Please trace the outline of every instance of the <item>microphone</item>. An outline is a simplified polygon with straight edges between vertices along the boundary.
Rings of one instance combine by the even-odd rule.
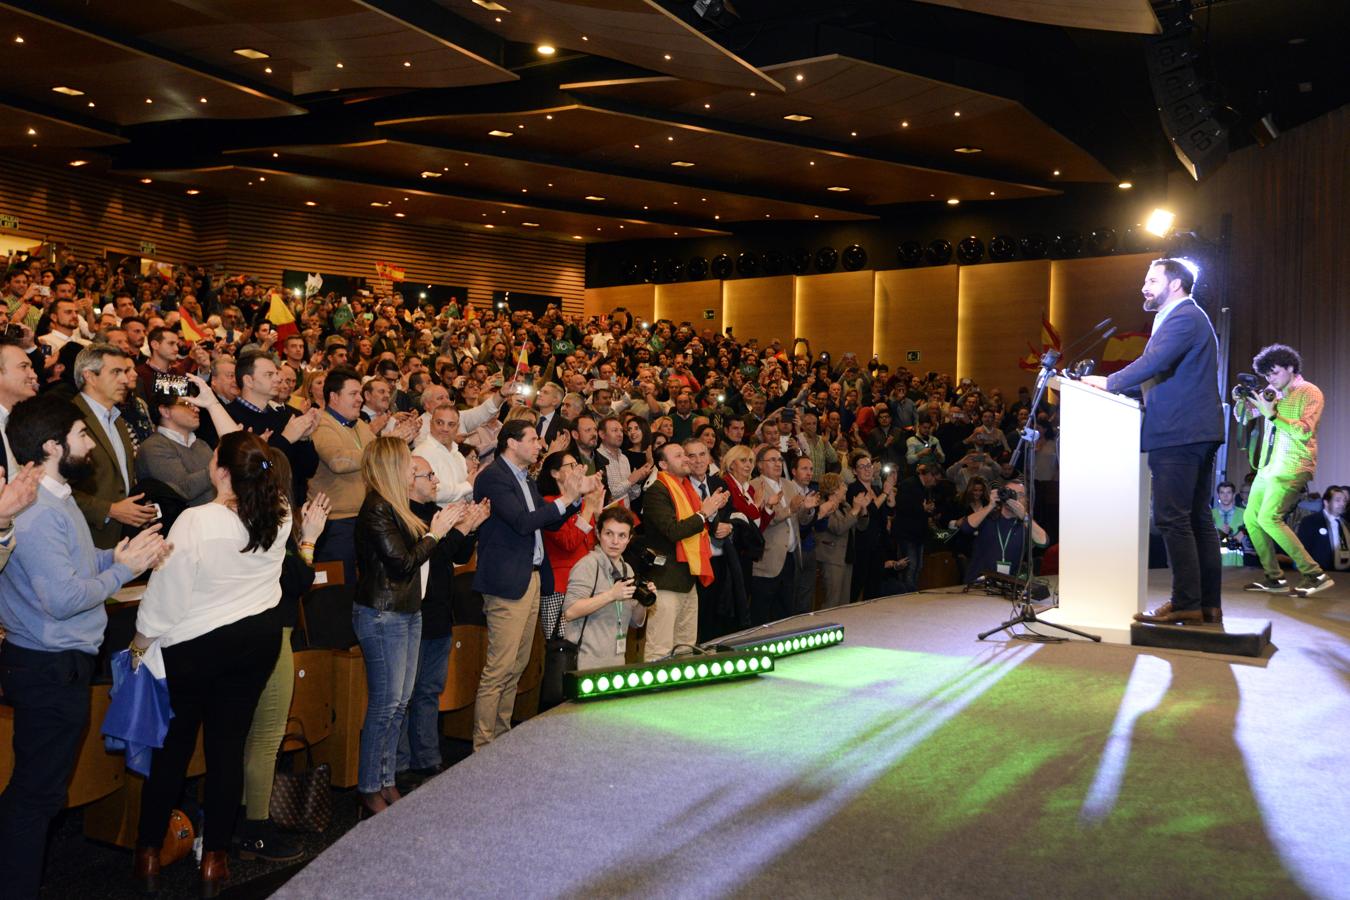
[[[1092,374],[1095,369],[1096,361],[1088,358],[1088,353],[1107,340],[1118,331],[1116,327],[1112,326],[1095,339],[1082,353],[1082,357],[1064,369],[1064,374],[1072,380],[1078,380],[1087,375]]]
[[[1108,317],[1098,323],[1063,352],[1063,357],[1069,357],[1076,353],[1085,346],[1091,346],[1101,339],[1097,336],[1114,323],[1112,317]]]

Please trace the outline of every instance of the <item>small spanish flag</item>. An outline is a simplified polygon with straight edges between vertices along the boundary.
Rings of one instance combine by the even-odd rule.
[[[208,329],[196,323],[188,311],[180,306],[179,310],[180,320],[179,319],[181,337],[186,341],[192,344],[207,339]]]
[[[277,336],[278,346],[290,336],[298,333],[298,329],[292,312],[280,293],[274,292],[270,295],[270,303],[266,317],[273,325]]]
[[[1123,368],[1141,356],[1150,336],[1149,332],[1127,332],[1114,334],[1107,342],[1096,370],[1098,374],[1110,374]]]
[[[1035,370],[1040,368],[1040,359],[1048,349],[1061,350],[1061,340],[1059,334],[1043,311],[1041,337],[1042,347],[1039,351],[1028,342],[1029,354],[1019,361],[1019,367],[1029,370]]]
[[[515,377],[523,380],[530,374],[531,370],[528,358],[527,344],[522,344],[519,355],[516,367]]]

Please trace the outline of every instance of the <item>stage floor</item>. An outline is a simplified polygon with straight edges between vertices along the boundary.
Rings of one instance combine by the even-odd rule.
[[[561,707],[532,720],[343,837],[284,886],[276,897],[525,897],[1112,896],[1350,896],[1350,579],[1309,600],[1241,593],[1253,570],[1225,570],[1228,614],[1273,620],[1274,651],[1261,660],[1086,643],[1034,644],[998,635],[981,644],[974,635],[1007,617],[1005,600],[929,591],[815,615],[847,626],[844,645],[784,659],[772,675],[744,682]],[[1168,572],[1151,572],[1154,596],[1164,596]]]

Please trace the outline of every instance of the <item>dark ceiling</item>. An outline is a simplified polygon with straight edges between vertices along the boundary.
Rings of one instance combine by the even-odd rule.
[[[228,0],[3,0],[5,64],[0,80],[1,152],[49,163],[77,163],[153,190],[185,191],[342,212],[591,241],[723,234],[749,222],[881,219],[906,205],[1035,198],[1175,170],[1178,165],[1159,124],[1144,63],[1144,33],[1157,25],[1148,0],[731,0],[735,15],[703,19],[689,0]],[[1267,115],[1283,130],[1345,103],[1347,90],[1338,49],[1346,36],[1346,3],[1287,0],[1195,0],[1193,42],[1219,114],[1239,147],[1256,119]]]

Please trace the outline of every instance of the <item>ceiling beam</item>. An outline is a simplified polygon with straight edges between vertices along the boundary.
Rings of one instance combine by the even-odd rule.
[[[513,79],[521,77],[503,65],[505,43],[500,37],[441,6],[414,0],[352,0],[357,4],[415,31]]]
[[[74,17],[54,15],[40,0],[0,0],[0,9],[41,21],[113,47],[142,56],[155,59],[192,75],[210,80],[232,90],[285,105],[291,115],[305,114],[306,109],[295,103],[290,95],[270,85],[242,78],[233,72],[153,44],[135,36],[117,33]]]

